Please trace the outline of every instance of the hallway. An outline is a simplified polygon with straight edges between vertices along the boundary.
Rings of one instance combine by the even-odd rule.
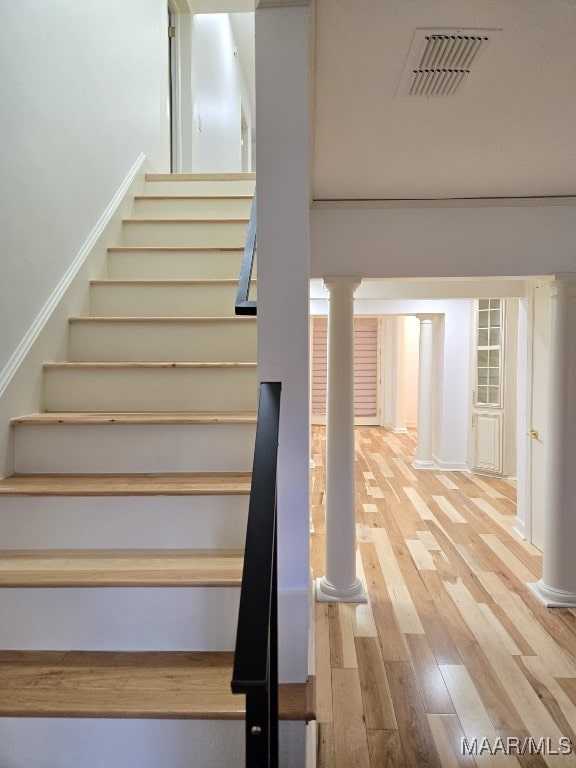
[[[511,482],[463,473],[413,470],[415,435],[398,435],[382,429],[365,427],[356,429],[358,573],[365,576],[370,600],[368,605],[316,603],[316,667],[319,768],[369,768],[483,765],[576,766],[576,754],[565,754],[570,744],[576,752],[576,610],[544,609],[524,584],[540,578],[541,556],[537,549],[519,540],[512,530],[515,518],[515,489]],[[312,514],[312,564],[315,578],[323,574],[325,428],[314,427],[312,453],[317,468],[311,472]]]

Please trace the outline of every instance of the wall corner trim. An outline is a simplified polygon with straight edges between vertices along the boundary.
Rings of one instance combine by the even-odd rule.
[[[48,299],[45,303],[0,374],[0,398],[3,395],[19,367],[28,354],[47,322],[89,254],[110,221],[144,164],[146,159],[145,154],[141,153],[91,231],[72,262]]]

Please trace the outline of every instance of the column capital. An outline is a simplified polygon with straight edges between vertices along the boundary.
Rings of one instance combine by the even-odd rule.
[[[569,298],[576,298],[576,273],[567,273],[563,274],[558,274],[553,276],[549,283],[552,293],[552,298],[561,296]]]
[[[429,322],[433,322],[433,321],[437,315],[435,314],[417,314],[416,316],[420,323]]]
[[[335,294],[352,296],[362,282],[362,278],[353,276],[335,276],[333,277],[324,277],[323,282],[325,287],[329,292],[331,298]]]

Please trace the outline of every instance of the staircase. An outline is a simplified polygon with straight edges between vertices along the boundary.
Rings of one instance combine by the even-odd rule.
[[[0,763],[10,768],[224,768],[243,764],[244,698],[229,693],[256,418],[256,318],[234,317],[234,298],[254,186],[252,175],[221,176],[147,176],[144,194],[135,198],[132,218],[123,222],[121,244],[109,249],[107,278],[91,281],[89,316],[69,318],[69,359],[45,364],[43,374],[45,412],[13,419],[16,475],[0,481]],[[308,717],[305,686],[282,686],[280,711],[287,720]]]

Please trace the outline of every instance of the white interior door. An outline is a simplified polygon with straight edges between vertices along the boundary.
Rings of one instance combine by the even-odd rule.
[[[530,497],[529,506],[531,517],[531,543],[542,551],[543,545],[545,518],[545,471],[547,438],[548,356],[550,337],[550,288],[546,285],[535,287],[533,295],[532,350],[531,383],[531,418],[529,426],[528,465],[530,473],[529,493]]]

